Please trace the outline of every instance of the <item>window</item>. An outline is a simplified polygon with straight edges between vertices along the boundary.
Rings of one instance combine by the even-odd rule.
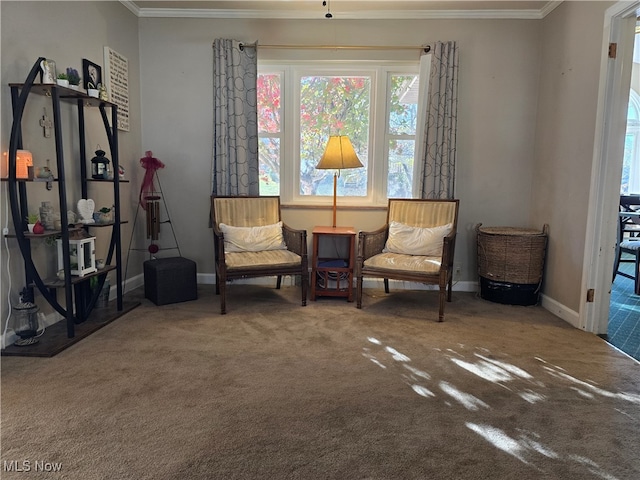
[[[640,193],[640,96],[632,89],[630,93],[628,108],[627,121],[623,162],[621,188],[621,194],[627,195]]]
[[[418,75],[390,75],[390,99],[388,103],[388,116],[386,142],[388,149],[387,155],[388,159],[387,194],[388,198],[412,198],[412,188],[414,176],[414,162],[416,134],[419,79]]]
[[[347,169],[340,172],[337,194],[342,197],[341,204],[364,205],[385,205],[388,197],[411,197],[414,173],[414,159],[419,83],[418,64],[389,65],[372,67],[367,63],[349,62],[348,67],[339,63],[323,63],[319,65],[259,65],[258,86],[258,110],[260,158],[260,195],[280,195],[284,201],[305,204],[325,204],[328,197],[333,195],[333,171],[316,169],[330,135],[347,135],[365,168]]]
[[[260,195],[280,195],[280,174],[282,135],[281,120],[281,73],[259,73],[257,80],[258,110],[259,156]]]
[[[347,135],[365,168],[351,169],[340,172],[337,194],[341,196],[367,196],[367,173],[369,137],[369,130],[371,119],[371,86],[372,80],[370,76],[314,75],[300,76],[299,138],[300,182],[299,195],[333,195],[333,171],[319,170],[315,168],[324,151],[329,135]]]

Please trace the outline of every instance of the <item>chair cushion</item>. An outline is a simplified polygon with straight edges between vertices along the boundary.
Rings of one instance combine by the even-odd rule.
[[[388,252],[400,254],[426,256],[442,256],[443,238],[451,232],[452,228],[452,223],[439,226],[422,228],[408,225],[394,221],[389,222],[389,234],[383,252]]]
[[[395,271],[420,272],[427,274],[435,274],[440,271],[441,263],[441,256],[426,256],[399,254],[387,252],[375,255],[364,261],[364,266],[370,268],[391,270]]]
[[[225,259],[228,271],[236,269],[271,267],[285,267],[301,265],[302,258],[295,253],[287,250],[270,250],[272,251],[249,252],[234,252],[225,254]]]
[[[252,252],[276,250],[284,250],[287,248],[282,233],[282,222],[270,225],[249,227],[236,227],[220,223],[219,226],[223,233],[225,252]]]
[[[640,240],[625,240],[621,242],[620,243],[620,248],[624,249],[629,250],[637,251],[640,250]]]

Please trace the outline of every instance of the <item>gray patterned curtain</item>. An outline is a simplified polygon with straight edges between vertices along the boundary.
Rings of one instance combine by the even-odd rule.
[[[426,109],[425,113],[424,138],[421,150],[423,154],[421,161],[419,181],[421,198],[454,199],[456,150],[458,69],[458,48],[455,41],[448,42],[436,42],[431,49],[431,61]]]
[[[214,117],[212,173],[213,179],[212,195],[259,195],[259,172],[257,114],[257,56],[255,47],[244,49],[238,41],[226,39],[216,39],[213,44],[213,59]]]

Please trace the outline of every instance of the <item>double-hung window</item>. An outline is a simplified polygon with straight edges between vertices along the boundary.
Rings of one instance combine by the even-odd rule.
[[[632,89],[630,93],[628,108],[624,155],[623,162],[621,188],[621,194],[625,195],[636,194],[640,193],[640,96]]]
[[[412,197],[415,164],[414,159],[419,85],[418,64],[394,64],[373,66],[369,63],[323,63],[311,65],[294,64],[290,65],[259,64],[258,85],[258,112],[260,148],[260,195],[280,195],[284,202],[300,204],[326,204],[327,198],[333,196],[333,171],[316,169],[330,135],[347,135],[364,167],[356,169],[346,169],[339,172],[337,193],[342,204],[361,205],[384,205],[389,197]]]

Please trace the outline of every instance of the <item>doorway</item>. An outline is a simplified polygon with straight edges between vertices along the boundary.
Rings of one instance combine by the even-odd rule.
[[[605,338],[608,342],[629,355],[640,360],[640,296],[635,294],[635,282],[625,274],[635,277],[635,256],[623,253],[617,270],[624,273],[615,275],[611,290],[609,321]],[[640,209],[640,200],[631,200],[640,196],[640,29],[637,22],[635,29],[631,78],[627,115],[624,155],[623,159],[620,192],[621,196],[620,209],[627,211]],[[623,231],[617,233],[623,240],[640,235],[640,218],[631,216],[625,218],[627,222]]]
[[[614,213],[619,210],[621,183],[626,127],[632,77],[632,71],[637,12],[640,7],[640,2],[618,2],[606,11],[603,36],[603,47],[600,89],[598,93],[598,110],[594,148],[594,154],[585,254],[583,267],[583,302],[580,309],[580,322],[583,329],[607,338],[609,329],[610,307],[620,300],[618,286],[623,286],[621,280],[616,280],[612,289],[611,276],[613,270],[618,224],[618,216]],[[621,307],[628,310],[636,306],[625,303]],[[623,332],[612,325],[611,334]],[[611,45],[617,47],[615,54],[611,55]],[[640,314],[630,316],[637,318]]]
[[[603,38],[601,80],[598,95],[598,110],[594,148],[594,154],[589,204],[585,254],[583,268],[583,299],[580,310],[580,325],[587,331],[605,336],[608,330],[612,286],[611,281],[614,261],[620,200],[621,175],[624,153],[624,140],[626,129],[637,13],[640,2],[618,2],[606,11]],[[612,43],[617,47],[614,55],[609,54]]]

